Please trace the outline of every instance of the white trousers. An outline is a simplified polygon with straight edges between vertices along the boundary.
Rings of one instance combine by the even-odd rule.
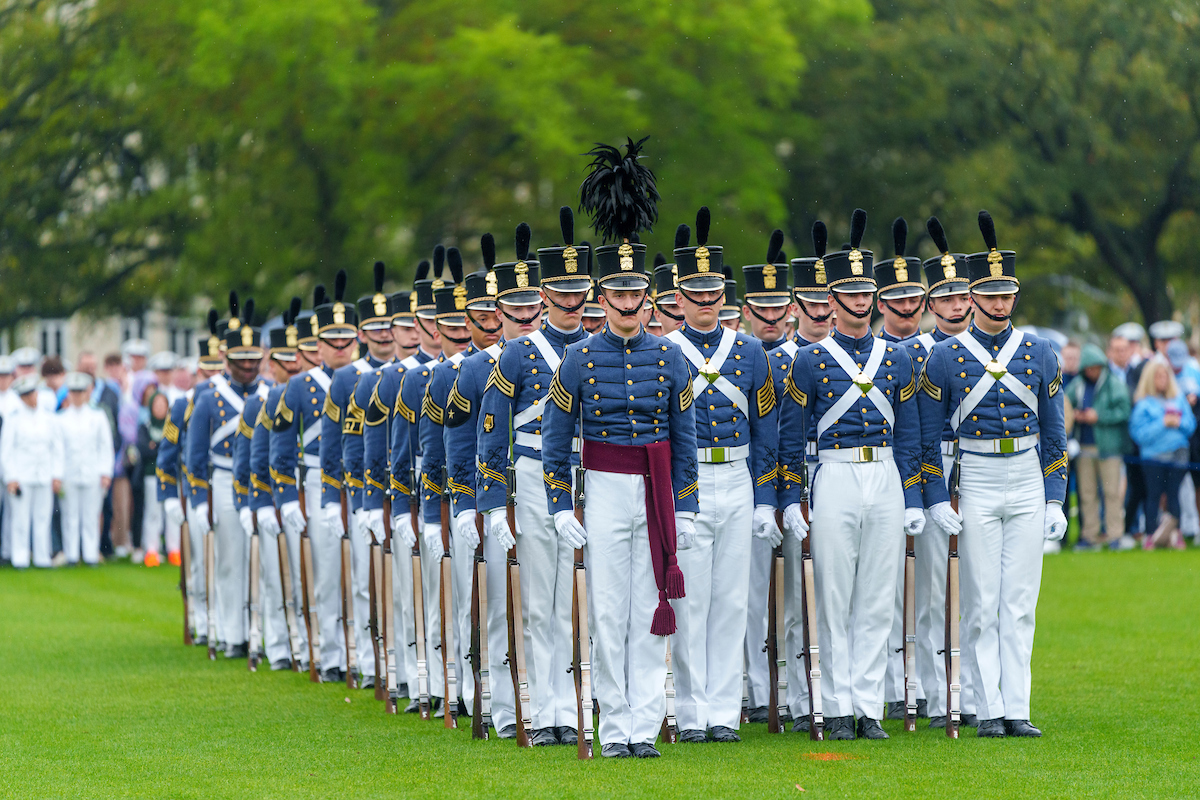
[[[698,464],[699,510],[695,523],[696,541],[690,549],[677,552],[677,558],[685,579],[686,597],[672,601],[678,628],[671,640],[676,696],[676,717],[680,730],[704,730],[716,726],[739,729],[742,697],[742,681],[748,612],[753,506],[753,482],[745,461],[720,464]]]
[[[195,626],[195,635],[207,637],[208,631],[207,622],[206,585],[204,538],[204,529],[207,525],[207,520],[201,521],[189,500],[186,512],[189,533],[190,561],[188,588],[190,606]]]
[[[823,711],[826,717],[856,716],[877,719],[882,717],[888,636],[891,629],[896,577],[896,553],[902,547],[904,502],[900,478],[893,461],[866,463],[825,463],[817,470],[812,489],[811,540],[818,608],[818,626],[822,668]]]
[[[355,644],[360,672],[363,677],[375,677],[375,668],[373,644],[370,631],[370,553],[371,533],[360,523],[362,514],[350,514],[348,518],[351,544],[351,570],[353,587],[355,632]]]
[[[960,508],[965,524],[959,539],[962,601],[962,634],[963,666],[969,670],[966,683],[973,688],[979,718],[1030,719],[1031,659],[1035,627],[1035,613],[1041,580],[1045,502],[1043,477],[1036,448],[1016,455],[1000,457],[965,454],[962,459]]]
[[[98,482],[94,484],[64,484],[60,506],[63,553],[69,563],[77,563],[81,557],[87,564],[97,564],[99,560],[100,532],[100,517],[104,493]]]
[[[11,561],[12,549],[12,517],[13,513],[11,504],[9,500],[10,495],[6,491],[2,493],[3,499],[0,501],[3,505],[3,515],[0,521],[0,560],[4,560]]]
[[[747,607],[747,620],[744,647],[745,670],[748,682],[749,702],[751,708],[767,706],[769,697],[769,669],[767,654],[764,650],[767,634],[770,571],[772,564],[772,548],[768,542],[752,537],[750,548],[749,589]]]
[[[474,699],[475,689],[474,674],[469,659],[471,639],[471,618],[472,572],[474,565],[474,549],[469,547],[460,537],[452,536],[451,542],[452,562],[452,598],[454,614],[455,656],[458,679],[458,691],[470,714],[474,714]]]
[[[553,517],[548,513],[541,461],[521,456],[516,462],[517,524],[517,552],[521,565],[521,590],[532,721],[533,729],[562,726],[577,727],[578,717],[573,674],[569,672],[573,657],[571,614],[573,569],[573,549],[561,541],[554,526]]]
[[[584,520],[588,534],[586,550],[592,631],[592,674],[600,712],[599,738],[601,743],[652,743],[658,734],[665,713],[666,639],[651,634],[650,629],[659,598],[652,565],[647,524],[645,479],[641,476],[591,471],[587,473],[587,503]]]
[[[507,725],[516,724],[514,688],[507,659],[508,641],[507,614],[507,554],[492,537],[484,537],[484,553],[487,564],[487,598],[488,604],[487,627],[491,700],[491,713],[494,726],[498,731]]]
[[[885,672],[885,702],[903,702],[905,698],[905,688],[904,617],[904,577],[906,556],[904,538],[902,537],[899,553],[892,622],[887,645],[887,660]],[[927,699],[927,692],[922,685],[919,668],[915,677],[918,698]],[[920,597],[915,598],[915,615],[918,620],[921,614]],[[916,541],[924,537],[924,532],[914,539],[914,556],[916,552]]]
[[[290,660],[290,645],[284,609],[277,536],[259,535],[260,582],[259,593],[259,605],[263,622],[261,634],[265,645],[266,660],[271,663],[281,660]],[[288,539],[289,549],[292,541]],[[302,630],[303,621],[299,620]],[[301,606],[297,605],[298,614]]]
[[[786,591],[785,596],[785,642],[781,644],[787,657],[787,688],[786,701],[791,715],[795,719],[807,716],[810,710],[810,697],[807,682],[807,663],[801,656],[803,651],[802,582],[802,544],[786,533],[782,542],[784,558]],[[767,700],[764,695],[762,705]],[[814,626],[818,620],[813,620]]]
[[[13,518],[12,533],[12,566],[25,569],[31,562],[31,540],[32,544],[32,564],[38,567],[51,567],[51,522],[53,507],[53,492],[50,484],[24,484],[20,486],[20,496],[8,494],[8,503]]]
[[[211,481],[214,524],[215,530],[216,594],[217,611],[220,620],[219,639],[227,648],[247,643],[248,637],[247,623],[249,538],[243,528],[233,498],[232,474],[227,470],[214,470]]]
[[[307,528],[312,546],[319,635],[321,670],[336,668],[345,671],[347,664],[347,656],[342,626],[341,595],[341,542],[338,536],[326,526],[320,503],[321,499],[320,469],[308,469],[305,481],[306,509],[308,513]],[[299,572],[293,577],[298,590]],[[299,550],[297,544],[297,566]]]
[[[413,606],[413,585],[411,551],[404,546],[399,535],[393,529],[392,545],[393,635],[396,663],[396,679],[398,684],[407,684],[410,699],[417,694],[417,671]]]
[[[433,548],[427,546],[424,534],[432,528],[440,531],[440,524],[422,524],[421,544],[422,592],[425,616],[426,660],[429,677],[430,695],[434,697],[445,697],[445,681],[441,648],[440,574],[442,553],[441,546]]]

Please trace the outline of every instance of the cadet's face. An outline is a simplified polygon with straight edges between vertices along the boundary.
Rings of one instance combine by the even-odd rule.
[[[72,406],[78,407],[83,405],[88,400],[88,391],[84,390],[71,390],[68,394],[69,400]]]
[[[858,314],[863,314],[869,311],[874,300],[874,292],[839,292],[838,297],[844,305],[852,311]]]
[[[434,353],[440,351],[441,347],[441,337],[434,320],[417,317],[415,321],[420,345],[430,353]]]
[[[472,339],[477,348],[482,349],[488,347],[500,339],[501,327],[498,320],[498,313],[493,310],[467,310],[467,314],[476,324],[470,326]]]
[[[247,383],[251,381],[258,375],[261,365],[262,358],[255,358],[253,359],[230,359],[228,363],[230,371],[235,381],[239,383]]]
[[[688,324],[699,330],[710,330],[716,326],[718,318],[721,301],[724,296],[724,288],[707,291],[677,291],[676,296],[678,304]],[[703,305],[706,301],[712,305]]]
[[[606,289],[601,291],[599,299],[601,306],[605,309],[607,322],[611,330],[619,335],[627,337],[634,335],[641,326],[640,313],[627,316],[620,313],[633,311],[639,309],[644,302],[646,294],[646,289]]]
[[[500,301],[498,305],[504,335],[507,340],[513,340],[531,332],[540,325],[541,305],[513,305]]]
[[[584,329],[590,333],[594,333],[602,327],[605,321],[603,317],[582,317],[582,324]]]
[[[335,369],[339,368],[348,364],[352,361],[355,350],[354,346],[357,341],[353,338],[347,337],[334,339],[320,339],[318,343],[318,351],[324,363]]]
[[[470,343],[470,335],[465,326],[453,326],[438,322],[437,326],[439,330],[443,352],[449,354],[454,354],[465,350]]]
[[[826,337],[832,324],[833,313],[828,302],[815,302],[802,299],[797,299],[797,331],[801,337],[811,342],[816,342]]]
[[[293,375],[299,371],[299,362],[294,360],[290,361],[285,361],[273,358],[270,361],[272,377],[277,383],[284,383]]]
[[[37,402],[38,400],[36,391],[30,391],[20,396],[21,401],[28,407],[32,409],[37,407]]]
[[[971,298],[975,306],[981,309],[987,314],[998,317],[1011,315],[1016,299],[1016,294],[990,295],[972,294]]]
[[[399,349],[410,354],[419,346],[419,335],[416,329],[415,325],[393,325],[391,331],[394,342]]]
[[[749,321],[751,332],[755,337],[765,342],[775,342],[785,335],[784,324],[791,309],[790,305],[775,307],[756,306],[752,308],[749,304],[745,304],[742,309],[743,317]]]
[[[662,327],[662,336],[680,329],[683,325],[683,319],[676,320],[665,314],[660,312],[655,315],[660,322]],[[668,312],[675,316],[682,316],[678,306],[668,304],[666,307]]]
[[[945,325],[948,320],[951,325],[960,324],[964,326],[968,323],[965,318],[970,315],[971,309],[970,294],[964,293],[960,294],[953,294],[930,298],[930,309]],[[959,323],[951,322],[960,319]],[[946,332],[959,332],[955,330]]]
[[[573,330],[579,326],[581,321],[586,292],[560,292],[549,288],[543,287],[541,291],[547,302],[547,310],[553,324],[564,330]],[[566,311],[557,306],[572,308],[579,306],[573,311]]]

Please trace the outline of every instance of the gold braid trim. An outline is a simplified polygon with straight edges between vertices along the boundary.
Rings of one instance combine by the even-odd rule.
[[[760,418],[769,414],[774,408],[776,404],[776,398],[773,381],[768,371],[764,384],[756,393],[758,409],[758,415]]]
[[[494,386],[501,392],[510,398],[515,397],[516,389],[515,384],[507,379],[501,371],[498,359],[497,362],[490,374],[485,387],[485,391]]]

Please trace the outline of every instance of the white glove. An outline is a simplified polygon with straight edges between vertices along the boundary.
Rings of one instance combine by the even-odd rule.
[[[906,508],[904,514],[904,531],[907,536],[917,536],[921,534],[925,526],[925,516],[922,508]]]
[[[676,537],[676,547],[677,551],[689,550],[695,545],[696,539],[696,533],[693,514],[685,513],[675,513]]]
[[[203,534],[207,533],[210,529],[208,518],[208,503],[204,502],[197,505],[192,505],[189,517],[190,525],[193,531],[197,531]]]
[[[1081,449],[1079,442],[1074,439],[1067,439],[1067,445],[1066,452],[1069,460],[1073,460],[1078,456]]]
[[[282,527],[290,536],[299,535],[307,525],[300,507],[299,499],[283,503],[279,510],[279,516],[282,521]],[[260,518],[260,531],[262,528],[262,522]]]
[[[165,516],[170,525],[176,527],[180,526],[185,520],[184,514],[181,502],[178,498],[166,498],[163,503]]]
[[[360,520],[365,530],[371,532],[374,536],[375,540],[382,543],[384,537],[383,522],[383,514],[382,507],[378,509],[364,509],[360,511],[361,515]]]
[[[393,536],[399,536],[406,549],[411,550],[416,542],[416,535],[412,528],[412,521],[411,513],[406,513],[394,515],[392,521]]]
[[[802,542],[807,536],[809,528],[808,524],[804,519],[802,508],[800,503],[793,503],[785,507],[783,516],[784,528],[786,532],[796,538],[797,542]]]
[[[239,521],[245,534],[249,537],[253,534],[253,512],[248,506],[238,509]]]
[[[441,531],[440,524],[436,523],[428,523],[423,525],[422,531],[423,539],[422,545],[429,553],[444,553],[441,537]]]
[[[475,524],[475,509],[461,511],[454,517],[453,532],[469,549],[474,550],[479,544],[479,537],[478,530]]]
[[[934,523],[946,533],[950,535],[956,535],[962,532],[962,516],[953,509],[950,501],[943,501],[936,504],[929,509],[929,513]]]
[[[260,535],[269,536],[277,536],[280,532],[280,526],[273,507],[269,506],[265,506],[257,510],[256,514],[258,523],[258,527]]]
[[[1044,539],[1051,541],[1060,541],[1066,533],[1067,527],[1067,521],[1063,512],[1061,503],[1051,501],[1046,503],[1046,511],[1044,527]]]
[[[554,518],[555,528],[558,534],[571,548],[576,549],[582,548],[586,542],[587,533],[582,524],[577,521],[572,510],[563,510],[555,513]]]
[[[327,530],[335,537],[339,539],[343,537],[346,533],[341,514],[341,508],[339,503],[331,503],[322,507],[322,512]]]
[[[507,553],[515,544],[515,536],[508,524],[506,507],[501,506],[486,513],[486,534],[492,537],[499,546]]]
[[[776,524],[775,509],[767,505],[756,505],[753,514],[753,537],[765,540],[774,548],[782,542],[782,533]]]

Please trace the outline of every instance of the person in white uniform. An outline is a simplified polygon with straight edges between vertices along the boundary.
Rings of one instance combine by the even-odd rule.
[[[38,377],[34,374],[27,374],[14,382],[14,390],[20,398],[21,406],[5,420],[0,435],[0,463],[5,464],[5,478],[8,501],[13,518],[12,537],[12,565],[21,570],[31,564],[31,542],[33,566],[51,567],[51,521],[54,494],[61,490],[64,466],[62,444],[58,421],[52,412],[38,405]]]
[[[93,380],[86,373],[74,372],[67,375],[68,404],[58,417],[64,468],[61,513],[63,551],[68,563],[78,563],[81,553],[85,564],[94,565],[99,562],[100,516],[104,494],[111,482],[114,463],[114,451],[110,425],[104,412],[88,402]]]
[[[963,666],[967,683],[974,691],[979,737],[1040,737],[1041,731],[1030,723],[1031,660],[1044,540],[1060,540],[1067,527],[1062,505],[1066,490],[1067,464],[1061,372],[1050,342],[1014,328],[1010,321],[1021,288],[1015,273],[1016,252],[998,250],[993,220],[982,210],[978,221],[988,250],[967,256],[974,320],[967,331],[932,347],[921,378],[920,407],[923,470],[932,477],[942,478],[940,449],[946,421],[956,430],[961,454],[960,513],[954,511],[942,480],[929,480],[923,487],[932,520],[950,534],[961,528],[960,540]]]

